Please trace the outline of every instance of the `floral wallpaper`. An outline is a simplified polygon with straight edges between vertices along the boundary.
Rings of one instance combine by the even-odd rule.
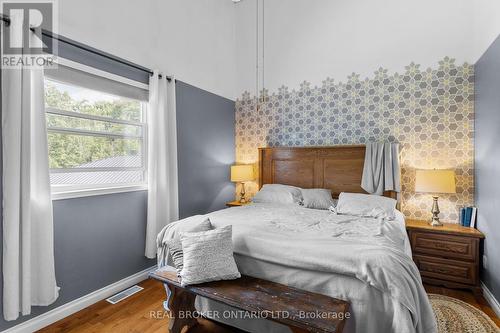
[[[378,68],[372,77],[363,79],[354,73],[344,82],[337,82],[327,77],[321,86],[312,86],[305,80],[296,91],[283,86],[271,94],[265,90],[261,92],[259,108],[256,108],[256,98],[246,91],[236,102],[236,158],[238,163],[255,163],[258,159],[258,147],[273,146],[309,146],[361,144],[371,141],[401,142],[402,185],[401,208],[407,218],[430,218],[431,196],[414,192],[415,169],[425,168],[454,169],[457,175],[457,194],[440,195],[441,218],[445,221],[458,222],[459,207],[473,204],[474,183],[473,174],[473,163],[474,79],[473,66],[468,64],[456,65],[454,59],[446,57],[434,68],[421,69],[419,65],[414,63],[409,64],[404,72],[391,74],[386,69]],[[247,192],[251,195],[257,191],[257,183],[246,185]]]

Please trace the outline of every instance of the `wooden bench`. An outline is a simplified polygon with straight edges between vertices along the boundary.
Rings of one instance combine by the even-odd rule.
[[[162,268],[150,274],[150,277],[168,285],[170,292],[167,302],[170,312],[169,333],[180,333],[184,327],[190,328],[198,324],[196,316],[186,316],[185,313],[196,313],[194,305],[196,295],[230,306],[246,313],[277,322],[287,326],[294,332],[320,332],[327,333],[342,332],[345,322],[350,316],[348,302],[327,296],[248,276],[244,276],[236,280],[212,282],[184,287],[180,285],[175,270],[168,268]],[[185,314],[180,316],[179,312]]]

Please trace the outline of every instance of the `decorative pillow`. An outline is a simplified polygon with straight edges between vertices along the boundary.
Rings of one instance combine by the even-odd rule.
[[[304,207],[308,208],[328,210],[331,206],[336,207],[336,201],[332,197],[331,190],[325,189],[301,189],[303,200],[302,202]]]
[[[277,184],[265,184],[261,189],[253,198],[252,201],[255,203],[271,203],[294,204],[300,204],[302,201],[302,193],[300,188],[292,186]]]
[[[180,276],[180,273],[183,267],[183,253],[182,244],[180,239],[180,235],[173,237],[167,244],[167,247],[178,276]],[[212,230],[212,226],[208,217],[205,220],[198,224],[184,231],[185,232],[202,232]]]
[[[183,267],[180,273],[182,286],[220,280],[230,280],[240,278],[241,276],[236,265],[233,255],[232,232],[232,226],[230,225],[225,227],[216,229],[210,231],[194,233],[181,233],[181,239],[184,256],[184,260]]]
[[[384,218],[388,220],[395,220],[395,210],[397,201],[391,198],[375,195],[342,192],[340,195],[336,210],[338,214],[342,214],[378,218]]]

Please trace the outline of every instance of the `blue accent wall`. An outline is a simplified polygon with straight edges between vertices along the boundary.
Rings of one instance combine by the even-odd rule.
[[[235,187],[230,181],[230,166],[235,160],[235,105],[234,101],[229,100],[177,80],[176,87],[177,113],[178,158],[179,176],[179,210],[181,218],[197,214],[202,214],[224,208],[226,202],[234,200],[235,194]]]
[[[500,301],[500,219],[499,215],[500,201],[500,35],[478,61],[475,66],[475,179],[476,183],[475,192],[476,204],[478,208],[477,226],[486,236],[484,243],[484,254],[488,257],[487,266],[482,272],[482,280],[494,295],[496,299]]]
[[[140,191],[54,201],[55,256],[56,276],[58,284],[61,288],[59,299],[49,307],[33,307],[31,316],[22,317],[15,321],[7,322],[3,320],[2,303],[2,279],[0,279],[0,331],[8,328],[127,277],[156,264],[156,260],[149,260],[144,256],[147,204],[147,191]],[[179,164],[179,196],[181,216],[205,213],[222,208],[225,202],[234,198],[234,187],[229,181],[229,165],[234,162],[234,102],[179,81],[177,81],[177,109]],[[0,186],[0,200],[3,194]],[[3,236],[0,229],[0,243]],[[0,245],[0,259],[3,251]],[[0,176],[1,172],[1,153],[0,155]]]
[[[61,289],[59,299],[49,307],[32,307],[32,315],[9,322],[3,320],[3,311],[0,301],[0,330],[5,329],[113,283],[156,264],[155,260],[149,260],[144,256],[145,236],[145,222],[147,202],[147,192],[143,191],[53,201],[54,221],[55,262],[57,283]]]

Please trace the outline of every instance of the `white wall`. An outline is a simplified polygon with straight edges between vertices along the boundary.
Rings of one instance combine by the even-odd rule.
[[[400,71],[412,61],[425,67],[436,66],[436,62],[446,56],[454,57],[458,63],[466,62],[475,63],[500,32],[500,0],[377,0],[259,0],[261,8],[265,4],[265,59],[264,86],[272,92],[283,84],[296,89],[304,79],[318,86],[328,76],[340,82],[353,72],[360,73],[362,78],[370,75],[381,66],[392,71]],[[122,57],[147,67],[156,68],[171,73],[181,80],[222,96],[233,99],[246,90],[254,93],[256,89],[256,0],[243,0],[235,5],[229,0],[60,0],[60,34]],[[262,88],[262,73],[259,77],[259,88]],[[262,52],[259,58],[262,64]]]
[[[399,72],[412,61],[424,67],[436,66],[438,61],[447,56],[454,57],[459,65],[465,61],[473,65],[500,32],[500,1],[490,0],[403,0],[349,0],[260,0],[260,6],[265,5],[265,54],[264,86],[273,93],[281,84],[296,89],[304,79],[314,85],[320,85],[327,76],[343,82],[352,72],[360,73],[362,78],[372,75],[374,71],[380,67]],[[255,93],[255,70],[256,0],[244,0],[236,5],[236,45],[238,84],[239,94],[245,90]],[[263,88],[261,74],[259,80],[259,89]]]
[[[474,64],[476,63],[497,38],[500,33],[500,1],[496,0],[481,0],[477,1],[474,1],[473,22],[474,27],[473,28],[474,33],[473,40],[474,44],[473,48],[475,52]]]
[[[183,81],[233,100],[237,92],[235,88],[235,55],[234,30],[235,8],[231,0],[150,0],[146,1],[134,0],[60,0],[59,5],[59,34],[129,60],[149,68],[156,68],[173,75]]]

